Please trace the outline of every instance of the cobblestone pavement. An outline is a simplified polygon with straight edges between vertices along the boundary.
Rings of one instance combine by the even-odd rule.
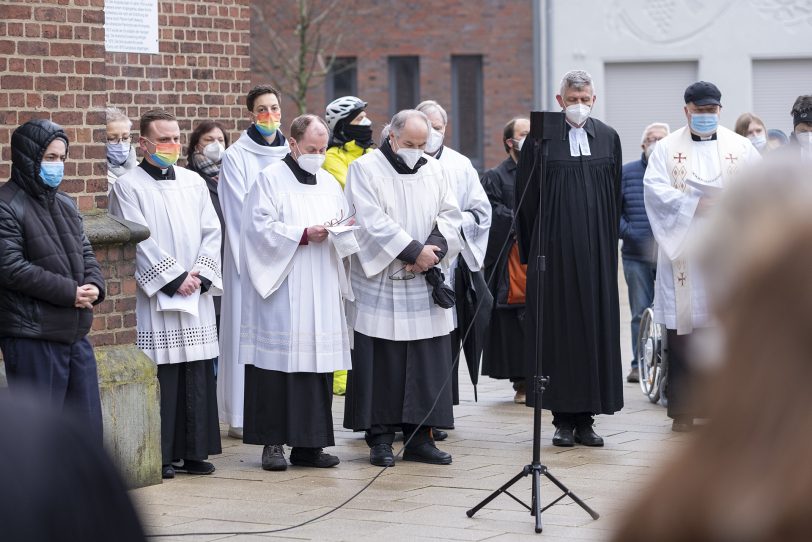
[[[218,470],[211,476],[178,475],[174,480],[131,492],[149,532],[165,541],[216,540],[262,541],[272,538],[294,540],[358,540],[368,536],[388,542],[431,539],[504,541],[523,540],[607,540],[618,516],[667,455],[673,452],[685,437],[672,434],[663,407],[649,403],[636,384],[624,384],[626,407],[614,416],[597,416],[596,429],[606,440],[605,448],[558,448],[551,446],[552,428],[549,411],[542,418],[542,463],[560,480],[602,515],[596,522],[568,498],[542,514],[544,533],[534,534],[533,518],[516,502],[503,494],[471,519],[464,513],[531,462],[532,434],[532,410],[512,402],[513,392],[509,383],[484,378],[479,387],[479,402],[475,403],[465,367],[460,374],[462,402],[455,410],[456,428],[439,447],[453,454],[453,464],[445,467],[401,462],[381,475],[366,491],[336,512],[306,526],[274,534],[214,534],[178,537],[171,533],[257,532],[289,527],[329,511],[363,487],[380,469],[369,465],[367,447],[361,435],[341,429],[344,398],[335,398],[333,409],[337,445],[327,451],[339,456],[342,464],[332,469],[289,468],[284,472],[267,472],[260,469],[261,447],[245,445],[223,434],[223,454],[211,459]],[[630,360],[628,312],[621,278],[621,320],[623,360]],[[514,486],[513,494],[529,502],[530,481],[528,476]],[[548,502],[560,494],[546,480],[542,486],[542,500]]]

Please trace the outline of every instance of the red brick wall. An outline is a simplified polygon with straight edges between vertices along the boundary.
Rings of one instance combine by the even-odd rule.
[[[380,129],[389,118],[388,55],[418,55],[420,59],[420,85],[421,99],[436,99],[451,115],[451,55],[483,54],[484,148],[486,168],[494,167],[506,157],[501,141],[502,128],[507,121],[518,115],[527,115],[532,106],[532,4],[525,0],[448,0],[441,2],[422,0],[407,2],[391,0],[356,0],[341,26],[345,30],[337,55],[358,57],[358,95],[369,103],[368,113],[373,120],[376,140]],[[293,41],[291,26],[295,1],[269,3],[270,21],[278,21],[279,32],[286,33],[289,42]],[[255,66],[259,66],[256,56],[271,54],[265,35],[266,28],[256,25],[252,29],[252,54]],[[325,91],[322,82],[308,93],[308,110],[324,115]],[[289,122],[295,115],[295,108],[289,100],[283,100],[283,115]],[[269,74],[252,70],[253,83],[269,81]],[[446,142],[450,142],[452,136],[449,123]]]
[[[161,0],[159,4],[159,55],[128,53],[110,53],[106,55],[106,84],[109,105],[116,106],[127,112],[134,122],[134,132],[138,130],[138,118],[144,111],[157,107],[162,107],[177,115],[184,140],[199,121],[210,119],[223,122],[233,138],[249,124],[243,98],[250,88],[249,74],[250,62],[249,52],[250,40],[249,28],[250,0]]]
[[[5,181],[10,175],[10,135],[17,126],[33,118],[49,118],[66,129],[70,142],[69,159],[65,166],[65,178],[61,189],[75,197],[82,212],[106,206],[106,173],[103,129],[105,115],[101,111],[106,104],[103,14],[103,0],[47,1],[13,1],[4,1],[0,9],[0,181]]]
[[[177,114],[183,131],[188,132],[198,120],[210,118],[222,121],[234,135],[247,124],[243,98],[249,88],[249,0],[160,0],[159,5],[160,55],[104,53],[104,0],[3,0],[0,10],[0,183],[10,176],[10,137],[15,127],[33,118],[49,118],[65,127],[71,144],[62,189],[73,197],[86,215],[99,215],[107,206],[107,191],[103,108],[110,104],[123,108],[131,118],[137,131],[137,117],[145,110],[160,106]],[[135,338],[135,316],[134,245],[95,246],[97,256],[107,280],[107,299],[96,308],[92,336],[95,345],[132,344]]]

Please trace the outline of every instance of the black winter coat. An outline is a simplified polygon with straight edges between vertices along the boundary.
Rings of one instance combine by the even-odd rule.
[[[30,338],[70,344],[84,337],[90,329],[93,317],[93,310],[74,308],[77,287],[91,283],[98,287],[100,294],[96,304],[105,298],[104,282],[99,265],[84,231],[81,217],[72,199],[39,181],[40,164],[46,148],[55,138],[68,139],[61,127],[47,120],[34,120],[21,126],[11,135],[12,161],[11,179],[0,188],[0,336]]]

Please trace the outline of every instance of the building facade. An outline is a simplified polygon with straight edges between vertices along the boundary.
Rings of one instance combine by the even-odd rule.
[[[445,143],[469,157],[479,170],[494,167],[507,156],[500,140],[504,124],[516,115],[527,115],[533,103],[532,58],[532,2],[523,0],[485,0],[474,2],[464,0],[399,2],[394,0],[348,0],[337,3],[341,12],[330,15],[336,24],[325,27],[330,34],[341,34],[336,50],[337,60],[328,76],[316,80],[307,95],[307,110],[323,115],[325,106],[333,98],[348,94],[356,95],[369,103],[368,109],[376,139],[383,126],[397,110],[413,107],[424,99],[434,99],[444,106],[450,116]],[[255,2],[254,9],[264,9],[264,16],[252,20],[252,81],[256,83],[273,81],[281,87],[291,84],[278,73],[272,75],[263,60],[276,52],[267,34],[273,32],[295,47],[294,26],[298,1],[269,4]],[[283,102],[283,115],[289,122],[296,113],[295,107],[287,97]],[[319,1],[310,3],[317,10]]]

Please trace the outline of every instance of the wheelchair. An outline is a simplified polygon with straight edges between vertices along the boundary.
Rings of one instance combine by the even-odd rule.
[[[642,392],[652,403],[665,402],[667,398],[667,375],[668,371],[667,338],[665,326],[655,323],[653,308],[649,307],[642,313],[637,341],[639,380]]]

